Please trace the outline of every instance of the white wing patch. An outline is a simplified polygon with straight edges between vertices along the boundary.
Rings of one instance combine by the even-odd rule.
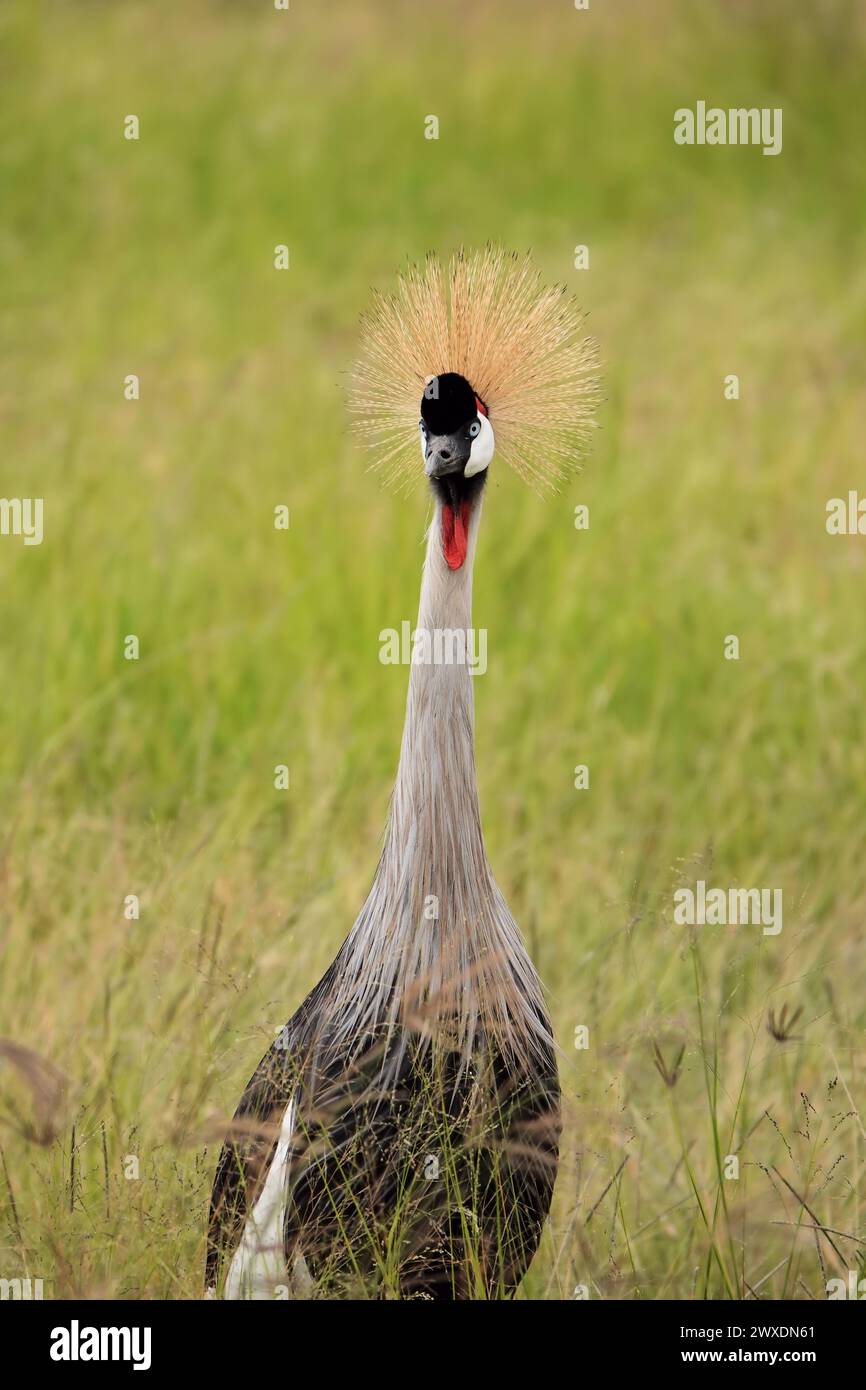
[[[224,1298],[230,1300],[274,1300],[291,1288],[291,1281],[285,1258],[284,1239],[284,1220],[287,1196],[288,1164],[296,1112],[295,1102],[290,1100],[283,1117],[278,1142],[263,1186],[252,1211],[247,1218],[241,1240],[232,1258],[225,1284]]]

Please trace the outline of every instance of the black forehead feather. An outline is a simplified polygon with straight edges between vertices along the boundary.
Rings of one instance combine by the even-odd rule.
[[[474,391],[467,380],[461,375],[449,372],[432,378],[425,388],[421,402],[421,416],[431,433],[438,435],[453,433],[477,415],[476,399]]]

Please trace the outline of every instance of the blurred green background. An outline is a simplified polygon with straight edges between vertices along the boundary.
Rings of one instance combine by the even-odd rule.
[[[475,624],[489,631],[489,672],[476,682],[478,774],[490,858],[548,989],[563,1057],[568,1119],[556,1211],[524,1291],[529,1298],[707,1296],[820,1297],[838,1261],[791,1191],[852,1240],[837,1243],[856,1269],[863,1231],[866,738],[863,719],[865,538],[826,535],[825,503],[864,482],[864,12],[845,0],[603,3],[353,3],[92,3],[7,1],[0,15],[1,494],[45,498],[45,543],[0,537],[0,1031],[60,1065],[73,1084],[47,1145],[25,1138],[28,1094],[8,1068],[1,1074],[0,1277],[43,1277],[47,1296],[198,1297],[214,1138],[265,1047],[332,958],[363,900],[377,860],[402,727],[406,671],[379,664],[379,630],[415,617],[428,498],[385,494],[347,431],[344,396],[361,311],[407,259],[493,240],[533,255],[584,304],[604,358],[607,396],[595,449],[581,477],[553,502],[541,502],[494,462],[476,568]],[[784,930],[673,926],[673,892],[696,881],[784,890]],[[673,111],[696,104],[784,108],[784,151],[675,146]],[[803,1013],[785,1042],[766,1030],[783,1005]],[[675,1086],[652,1065],[654,1041],[670,1064],[685,1048]],[[275,764],[290,765],[290,792],[273,790]],[[573,790],[575,764],[590,765],[590,790]],[[141,919],[124,920],[125,895],[141,895]],[[725,635],[740,636],[740,662],[723,659]],[[127,374],[140,375],[141,400],[123,399]],[[739,1155],[739,1179],[720,1176],[725,1154]],[[576,504],[590,506],[590,530],[573,529]],[[288,533],[272,526],[279,503],[292,509]],[[122,138],[127,114],[140,117],[140,140]],[[576,1025],[590,1027],[589,1051],[572,1048]],[[740,400],[724,399],[727,374],[740,376]],[[122,656],[128,633],[141,641],[137,663]],[[426,115],[439,116],[439,141],[423,138]],[[589,270],[574,269],[575,245],[589,246]],[[279,243],[290,247],[290,270],[272,266]]]

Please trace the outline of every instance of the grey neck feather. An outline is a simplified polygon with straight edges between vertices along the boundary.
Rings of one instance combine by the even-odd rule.
[[[487,893],[489,872],[480,825],[475,767],[473,679],[466,661],[453,664],[435,660],[411,665],[404,732],[380,875],[385,877],[388,900],[397,905],[404,894],[400,883],[412,884],[425,898],[437,898],[441,907],[476,892]],[[466,561],[460,569],[452,572],[442,555],[440,512],[438,506],[429,533],[422,582],[417,628],[432,646],[437,633],[450,648],[450,633],[458,634],[465,653],[472,621],[472,572],[481,506],[480,498],[472,516]]]
[[[518,930],[494,880],[483,844],[475,773],[473,680],[467,664],[433,663],[412,665],[399,766],[382,855],[370,894],[341,951],[334,984],[325,1007],[335,1041],[350,1053],[369,1032],[385,1026],[459,1051],[467,1062],[477,1047],[491,1041],[502,1052],[526,1059],[552,1043],[539,982]],[[428,631],[470,630],[473,564],[481,512],[481,497],[472,511],[465,564],[452,572],[442,553],[440,507],[436,506],[428,536],[417,628]]]

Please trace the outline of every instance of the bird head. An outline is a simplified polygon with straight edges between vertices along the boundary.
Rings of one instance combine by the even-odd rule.
[[[358,433],[375,454],[375,462],[389,481],[408,488],[419,478],[416,445],[419,435],[426,478],[435,494],[441,516],[444,555],[450,568],[458,570],[466,558],[468,529],[494,454],[494,427],[499,456],[541,495],[554,491],[576,473],[595,420],[599,394],[597,345],[585,334],[583,316],[563,287],[546,285],[529,259],[490,245],[482,251],[459,252],[445,264],[432,255],[400,276],[395,292],[377,296],[363,323],[361,351],[352,376],[351,407]]]
[[[485,404],[462,375],[448,371],[427,380],[421,400],[419,428],[421,449],[426,473],[442,510],[443,553],[450,569],[459,569],[465,561],[468,544],[468,532],[472,509],[483,487],[495,447],[494,435]]]

